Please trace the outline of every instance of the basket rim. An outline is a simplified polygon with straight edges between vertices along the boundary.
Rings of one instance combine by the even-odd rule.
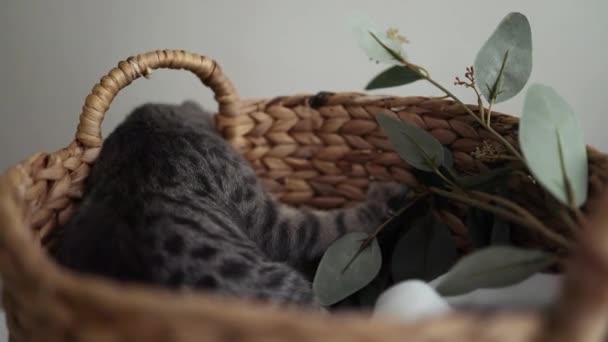
[[[500,313],[490,318],[471,313],[453,313],[436,317],[425,322],[404,324],[389,318],[385,320],[371,320],[358,313],[351,312],[328,315],[297,309],[279,308],[237,298],[225,298],[201,291],[184,291],[178,292],[150,286],[126,284],[102,277],[79,274],[63,268],[51,261],[37,244],[33,243],[31,234],[27,234],[27,223],[18,215],[13,214],[18,211],[19,202],[26,202],[23,184],[27,184],[27,175],[21,165],[16,165],[0,177],[0,222],[3,228],[0,233],[5,246],[9,246],[0,260],[1,271],[5,270],[6,263],[18,263],[24,272],[20,276],[29,280],[36,287],[31,293],[40,296],[58,296],[82,306],[93,306],[101,309],[101,315],[117,311],[146,316],[158,322],[165,322],[169,326],[178,321],[202,320],[241,331],[236,335],[259,334],[269,337],[274,335],[272,326],[282,331],[288,330],[295,336],[305,336],[311,332],[319,336],[334,336],[338,340],[347,337],[351,340],[373,340],[398,341],[403,336],[415,337],[430,334],[450,336],[478,334],[480,320],[494,331],[504,324],[515,324],[521,328],[519,340],[523,341],[536,334],[541,327],[542,320],[535,313]],[[6,298],[13,296],[13,282],[5,283],[3,298],[7,316],[13,314],[13,301]],[[446,327],[443,332],[436,331],[438,325]],[[241,322],[250,322],[244,326]]]
[[[483,317],[470,313],[459,313],[433,318],[425,322],[406,324],[363,319],[360,315],[339,314],[334,317],[262,306],[245,300],[220,298],[208,293],[176,292],[139,285],[125,285],[105,278],[76,274],[57,265],[48,258],[29,229],[32,225],[32,215],[37,208],[31,187],[34,182],[30,163],[37,158],[48,159],[52,165],[54,156],[68,160],[73,157],[86,161],[95,159],[102,141],[100,127],[103,116],[114,96],[137,77],[148,75],[150,67],[147,57],[165,67],[190,69],[213,89],[220,104],[220,113],[227,118],[235,118],[243,107],[308,101],[308,105],[328,106],[347,103],[360,104],[396,105],[414,98],[422,98],[436,106],[453,106],[454,102],[443,99],[416,97],[374,96],[351,92],[333,94],[320,101],[320,94],[275,97],[269,100],[241,100],[216,64],[202,56],[174,50],[163,50],[133,57],[121,63],[100,81],[86,100],[81,115],[76,140],[63,149],[51,154],[37,154],[13,167],[0,176],[0,271],[6,280],[3,297],[8,316],[12,315],[18,290],[27,290],[36,298],[58,304],[62,301],[75,302],[105,310],[117,309],[140,314],[157,322],[175,327],[178,321],[204,320],[218,325],[218,329],[229,328],[241,333],[253,333],[273,336],[270,326],[290,333],[296,340],[306,340],[302,336],[335,337],[334,340],[401,340],[403,335],[413,339],[432,336],[447,338],[462,337],[463,342],[479,335],[482,329],[490,337],[510,326],[519,326],[519,335],[512,340],[529,340],[533,337],[546,332],[546,318],[534,313],[500,314]],[[569,273],[567,279],[574,289],[582,281],[582,288],[587,288],[588,274],[598,274],[598,265],[588,266],[580,260],[589,261],[587,257],[576,260],[575,272]],[[592,293],[565,290],[564,305],[578,312],[587,312],[584,306],[592,294],[604,293],[596,285]],[[558,326],[560,331],[578,329],[577,322],[569,323],[567,312],[552,320],[564,323]],[[602,229],[596,229],[585,242],[594,251],[599,249],[595,240]],[[608,160],[607,156],[591,148],[590,158],[600,158]],[[517,124],[518,118],[502,114],[507,121]],[[608,279],[608,267],[600,269],[601,276]],[[164,57],[171,55],[179,57],[162,62]],[[202,332],[201,327],[193,323],[192,328]],[[60,179],[50,174],[48,180],[53,181]],[[19,281],[27,281],[27,286],[21,287]],[[608,264],[608,251],[603,259]],[[587,277],[579,277],[582,271]]]

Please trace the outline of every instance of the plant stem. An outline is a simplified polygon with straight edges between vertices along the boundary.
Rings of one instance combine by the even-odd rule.
[[[491,125],[491,119],[492,109],[494,102],[494,100],[491,100],[488,106],[486,118],[486,123],[489,128]]]
[[[483,102],[481,97],[475,88],[476,95],[477,93],[478,101],[478,109],[479,107],[481,121],[484,121],[484,118],[485,116]]]
[[[577,223],[579,227],[585,227],[589,225],[585,216],[582,212],[578,207],[574,207],[573,209],[572,207],[574,218],[576,219],[576,223]]]
[[[343,274],[348,268],[360,254],[364,250],[368,247],[371,242],[379,234],[381,230],[391,222],[394,218],[399,216],[420,200],[428,196],[428,192],[416,195],[413,199],[402,208],[395,213],[388,219],[383,223],[375,229],[375,230],[367,239],[363,240],[361,246],[354,256],[353,256],[342,270]]]
[[[479,108],[481,121],[484,121],[484,116],[485,118],[484,112],[485,110],[483,104],[483,100],[481,95],[477,89],[477,87],[475,81],[473,81],[472,88],[475,93],[477,98],[478,108]]]
[[[426,77],[422,74],[420,74],[423,78],[442,91],[463,107],[467,113],[474,117],[483,127],[491,133],[497,137],[501,142],[511,153],[525,164],[525,161],[523,157],[503,136],[496,132],[493,128],[489,126],[477,115],[457,97],[447,89],[438,83],[430,77]]]
[[[576,236],[578,232],[578,229],[577,224],[569,214],[569,213],[562,210],[557,210],[560,218],[567,228],[572,236]]]
[[[447,89],[431,78],[427,70],[420,66],[409,62],[402,56],[391,49],[387,46],[370,31],[371,36],[397,61],[401,62],[403,66],[415,72],[423,78],[442,91],[463,107],[467,113],[474,117],[479,123],[491,133],[495,135],[511,153],[519,159],[526,165],[524,158],[504,137],[496,132],[469,108],[457,97]],[[503,68],[504,66],[504,59],[503,61]]]
[[[488,201],[493,201],[500,205],[510,209],[514,212],[520,215],[525,218],[531,222],[545,235],[554,235],[562,240],[563,238],[562,236],[552,231],[537,218],[524,208],[513,202],[505,198],[478,191],[472,191],[471,194],[481,199]]]
[[[407,203],[404,207],[400,209],[396,212],[388,219],[375,229],[375,230],[364,242],[362,247],[364,247],[372,241],[380,232],[383,228],[391,222],[394,218],[399,216],[420,200],[428,196],[430,193],[426,192],[414,196],[409,203]]]
[[[433,166],[433,171],[447,184],[451,187],[454,188],[459,188],[459,186],[455,183],[449,179],[435,166]]]
[[[505,219],[522,226],[535,230],[562,248],[569,250],[571,249],[571,243],[561,236],[550,230],[539,221],[537,219],[531,220],[530,219],[506,210],[499,207],[493,206],[483,201],[477,200],[468,196],[450,192],[434,187],[432,187],[428,190],[438,195],[464,203],[493,213]]]

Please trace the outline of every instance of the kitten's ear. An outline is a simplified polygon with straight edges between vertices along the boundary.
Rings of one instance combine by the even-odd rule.
[[[198,103],[192,100],[186,100],[180,105],[180,109],[185,113],[190,116],[203,118],[207,124],[207,127],[211,128],[215,128],[214,119],[214,114],[211,112],[205,109]]]

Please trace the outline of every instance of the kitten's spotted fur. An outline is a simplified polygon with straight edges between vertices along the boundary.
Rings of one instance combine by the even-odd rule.
[[[50,251],[59,263],[77,271],[102,275],[125,281],[173,287],[187,287],[216,290],[223,294],[270,300],[276,303],[315,304],[310,282],[311,274],[304,276],[305,266],[317,262],[330,243],[338,237],[350,231],[371,231],[388,217],[390,199],[401,199],[405,192],[404,188],[394,184],[373,186],[369,193],[367,202],[356,208],[324,212],[292,208],[275,202],[260,186],[252,169],[213,129],[211,118],[195,104],[187,102],[180,106],[148,104],[138,108],[108,137],[86,183],[84,196],[77,213],[58,233]]]

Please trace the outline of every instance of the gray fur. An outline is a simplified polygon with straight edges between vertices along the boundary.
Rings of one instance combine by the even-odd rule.
[[[330,243],[342,234],[352,231],[371,231],[389,217],[388,200],[405,195],[405,188],[393,184],[373,185],[367,202],[355,208],[323,212],[289,207],[278,203],[262,189],[251,168],[213,129],[211,117],[195,104],[188,101],[180,106],[148,104],[138,108],[108,137],[86,183],[84,196],[79,209],[72,219],[59,230],[49,251],[59,263],[76,271],[107,276],[117,280],[171,287],[183,287],[213,290],[222,294],[269,300],[276,303],[299,304],[315,304],[310,282],[316,264]]]

